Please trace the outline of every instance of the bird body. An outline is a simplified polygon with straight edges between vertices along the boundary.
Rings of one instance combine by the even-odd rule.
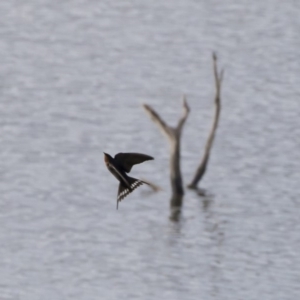
[[[117,200],[117,210],[118,208],[118,203],[129,194],[136,188],[142,184],[147,183],[141,180],[131,177],[126,174],[130,172],[133,165],[141,163],[148,160],[153,160],[154,158],[148,155],[137,153],[120,153],[116,154],[114,158],[108,154],[104,152],[104,160],[108,169],[116,178],[120,182],[119,185]]]

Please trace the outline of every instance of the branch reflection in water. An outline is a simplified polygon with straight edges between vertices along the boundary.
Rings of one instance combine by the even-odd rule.
[[[211,287],[211,295],[217,299],[218,299],[220,292],[219,283],[223,282],[222,277],[223,277],[222,270],[224,269],[223,265],[224,257],[223,251],[224,237],[224,221],[220,220],[221,218],[217,210],[213,195],[208,195],[203,198],[201,205],[201,210],[203,214],[204,220],[204,230],[207,234],[211,242],[211,246],[209,250],[210,254],[209,256],[211,260],[209,262],[211,271],[210,273],[212,277],[210,281],[212,286]]]

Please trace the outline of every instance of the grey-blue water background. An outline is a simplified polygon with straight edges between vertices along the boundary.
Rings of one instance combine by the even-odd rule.
[[[0,2],[0,98],[0,173],[0,299],[56,300],[65,299],[235,299],[294,300],[300,298],[300,201],[299,197],[300,139],[300,58],[300,1],[79,1],[11,1]],[[225,67],[221,119],[207,174],[201,185],[213,195],[208,207],[189,190],[185,195],[182,221],[176,224],[169,220],[169,194],[168,143],[141,108],[143,102],[154,106],[169,123],[176,124],[181,112],[181,99],[185,92],[192,111],[184,129],[182,145],[182,167],[185,183],[190,180],[200,159],[212,120],[214,91],[211,53],[214,49],[219,54],[219,65]],[[145,185],[124,200],[116,212],[117,180],[105,169],[102,151],[114,154],[121,151],[136,151],[153,155],[155,160],[135,167],[131,175],[152,181],[164,188],[162,192],[153,195]]]

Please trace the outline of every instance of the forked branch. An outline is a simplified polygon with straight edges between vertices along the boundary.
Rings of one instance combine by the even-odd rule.
[[[174,128],[166,124],[159,115],[153,108],[146,104],[143,105],[146,112],[149,115],[153,122],[157,124],[159,128],[167,137],[169,141],[170,147],[170,177],[172,190],[171,207],[181,207],[182,203],[182,199],[184,192],[180,167],[180,142],[182,129],[187,118],[189,113],[189,108],[186,100],[184,96],[183,103],[183,113],[180,119],[176,128]]]

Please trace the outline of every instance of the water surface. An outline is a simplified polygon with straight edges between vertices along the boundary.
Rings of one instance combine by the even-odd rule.
[[[34,1],[1,1],[0,40],[1,67],[0,72],[0,176],[0,291],[1,299],[199,299],[262,299],[266,300],[298,299],[300,295],[299,220],[300,115],[299,4],[295,1],[252,1],[251,5],[234,1],[201,3],[194,1],[151,2],[129,1]],[[182,167],[185,183],[190,181],[202,154],[204,145],[212,120],[214,91],[211,54],[213,50],[219,54],[219,65],[225,67],[221,119],[208,170],[201,186],[207,189],[210,195],[205,201],[190,191],[186,192],[182,217],[179,223],[169,221],[168,143],[141,108],[141,103],[148,103],[158,110],[168,123],[175,124],[181,112],[181,98],[185,93],[191,108],[191,113],[184,129],[182,145]],[[132,174],[160,185],[164,190],[153,194],[144,186],[122,202],[119,211],[115,210],[117,183],[104,167],[102,151],[114,154],[121,151],[137,151],[154,156],[156,160],[134,167]]]

